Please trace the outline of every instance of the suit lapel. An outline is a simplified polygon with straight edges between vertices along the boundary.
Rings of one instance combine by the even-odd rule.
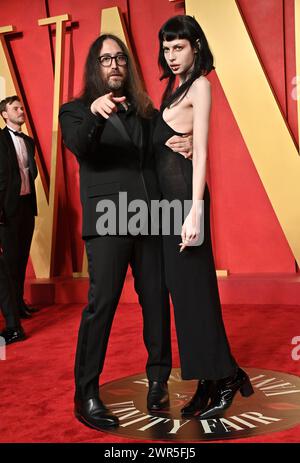
[[[109,117],[108,120],[119,132],[124,139],[128,142],[132,143],[132,140],[127,131],[119,116],[115,113]]]
[[[136,119],[136,123],[140,125],[140,135],[137,146],[134,142],[130,134],[120,118],[117,113],[115,113],[107,119],[118,131],[126,142],[132,143],[137,150],[139,154],[140,159],[140,163],[142,164],[146,147],[145,144],[145,139],[146,121],[138,116]]]
[[[139,138],[139,147],[138,145],[140,156],[141,164],[143,163],[145,151],[147,149],[145,135],[146,126],[145,119],[139,117],[137,120],[140,125],[140,134],[141,134]]]
[[[31,141],[30,137],[26,136],[26,138],[23,138],[26,146],[28,157],[28,163],[29,169],[34,179],[36,176],[37,171],[36,170],[36,166],[34,160],[34,143],[31,143]],[[6,126],[3,130],[4,133],[8,144],[11,159],[15,167],[19,170],[19,165],[16,150],[8,128]]]
[[[37,169],[36,164],[34,158],[34,154],[35,146],[33,140],[29,137],[27,135],[25,139],[24,137],[24,141],[26,146],[28,158],[28,163],[29,169],[33,179],[35,179],[37,175]]]
[[[6,126],[3,130],[3,131],[5,135],[9,150],[9,155],[13,163],[15,168],[19,169],[18,158],[17,160],[17,155],[14,144],[8,129]]]

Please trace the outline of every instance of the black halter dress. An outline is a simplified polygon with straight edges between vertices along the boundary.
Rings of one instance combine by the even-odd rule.
[[[227,377],[235,374],[237,365],[231,353],[223,323],[210,234],[210,198],[209,191],[206,184],[204,196],[204,242],[199,246],[190,246],[179,252],[181,239],[180,235],[173,233],[163,236],[163,242],[166,277],[166,281],[173,303],[181,366],[181,374],[183,379],[210,379],[215,380]],[[184,201],[192,199],[192,161],[184,158],[181,154],[175,153],[164,144],[173,135],[182,135],[172,129],[164,120],[160,113],[156,121],[153,138],[158,178],[163,199]]]

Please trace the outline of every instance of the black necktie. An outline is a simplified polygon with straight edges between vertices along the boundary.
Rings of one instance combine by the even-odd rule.
[[[26,136],[23,132],[14,131],[8,128],[8,130],[14,134],[16,136],[20,137],[24,139]]]

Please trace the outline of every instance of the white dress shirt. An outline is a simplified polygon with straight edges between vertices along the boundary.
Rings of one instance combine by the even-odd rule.
[[[18,136],[14,135],[15,130],[11,127],[7,126],[16,150],[17,156],[20,172],[21,180],[21,184],[20,195],[26,195],[31,193],[30,185],[29,172],[28,155],[26,145],[24,139]]]

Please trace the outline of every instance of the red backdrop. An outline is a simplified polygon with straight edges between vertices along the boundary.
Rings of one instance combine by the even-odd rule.
[[[5,36],[18,73],[19,80],[40,148],[40,153],[49,175],[51,145],[53,81],[53,60],[51,51],[55,45],[55,34],[49,34],[48,27],[38,27],[38,19],[68,13],[72,15],[73,26],[67,30],[64,92],[64,102],[80,92],[85,58],[90,44],[99,33],[101,9],[116,6],[121,9],[149,93],[158,107],[162,90],[157,63],[157,32],[164,21],[173,15],[185,13],[183,3],[171,3],[167,0],[47,0],[14,0],[6,1],[0,0],[0,26],[15,25],[19,33]],[[295,272],[295,261],[257,173],[219,82],[216,69],[209,77],[212,83],[213,102],[209,142],[209,180],[212,198],[212,216],[214,239],[214,248],[217,266],[236,274],[251,273]],[[238,5],[279,105],[295,138],[297,134],[296,102],[291,98],[292,88],[292,79],[295,74],[295,61],[293,0],[278,1],[274,0],[238,0]],[[63,159],[65,186],[61,187],[55,269],[56,276],[81,269],[83,247],[80,236],[81,228],[81,212],[78,187],[78,170],[75,158],[66,152]],[[28,274],[32,275],[33,271],[29,266]]]

